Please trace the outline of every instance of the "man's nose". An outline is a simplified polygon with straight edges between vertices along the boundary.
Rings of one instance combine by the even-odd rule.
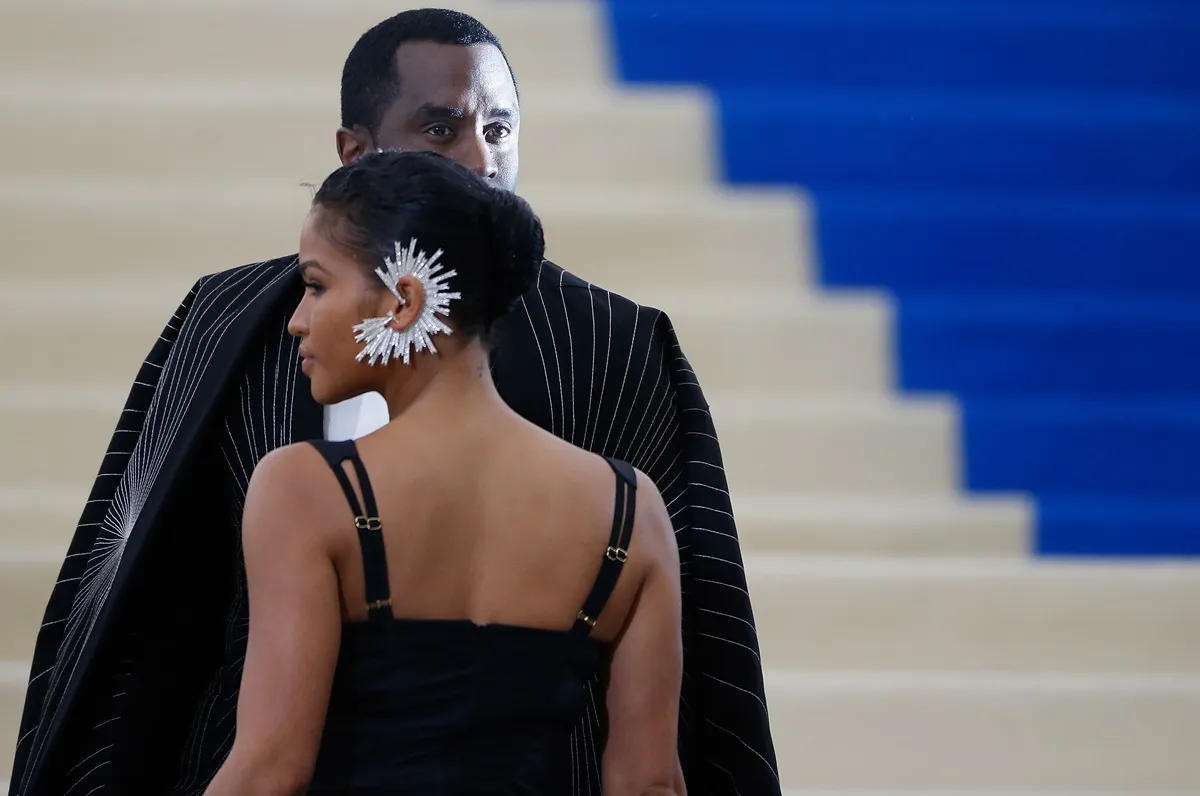
[[[464,150],[461,154],[460,162],[481,176],[487,179],[495,179],[498,173],[495,157],[492,149],[482,135],[471,136],[469,141],[464,144]]]

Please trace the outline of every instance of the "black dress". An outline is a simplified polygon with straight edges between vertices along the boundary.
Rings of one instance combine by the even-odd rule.
[[[571,630],[558,631],[501,624],[477,625],[468,620],[435,620],[394,618],[391,607],[385,550],[373,492],[354,442],[312,442],[329,463],[351,505],[362,549],[368,620],[345,624],[325,728],[310,793],[454,795],[458,794],[550,794],[561,777],[565,745],[583,713],[588,685],[601,674],[606,646],[589,635],[619,577],[632,532],[636,493],[636,473],[626,462],[607,459],[617,476],[612,538],[600,561],[598,577]],[[365,512],[341,465],[350,460],[359,479]]]

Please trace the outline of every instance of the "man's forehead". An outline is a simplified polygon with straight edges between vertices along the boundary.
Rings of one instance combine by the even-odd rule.
[[[397,71],[400,79],[398,103],[413,111],[423,108],[453,108],[477,112],[498,109],[516,110],[517,99],[511,74],[503,55],[495,46],[484,44],[467,46],[445,45],[424,41],[405,43],[398,48],[396,56]]]

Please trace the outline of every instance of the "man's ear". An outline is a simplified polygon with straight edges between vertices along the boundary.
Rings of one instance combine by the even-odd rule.
[[[355,129],[339,128],[335,135],[336,145],[340,162],[344,165],[351,164],[364,154],[372,151],[376,148],[369,143],[367,132],[356,126]]]

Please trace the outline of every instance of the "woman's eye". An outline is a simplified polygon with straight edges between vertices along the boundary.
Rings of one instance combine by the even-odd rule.
[[[315,294],[319,293],[323,290],[322,286],[317,283],[313,282],[303,282],[306,289],[311,291]]]

